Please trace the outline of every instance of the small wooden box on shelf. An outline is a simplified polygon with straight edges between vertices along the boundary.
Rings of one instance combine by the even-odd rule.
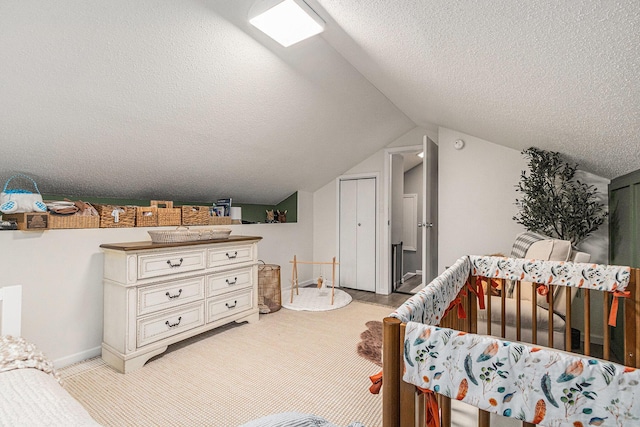
[[[2,219],[6,221],[11,220],[16,221],[18,230],[31,231],[37,231],[49,229],[49,213],[45,212],[44,213],[38,212],[29,212],[27,213],[23,213],[3,214]]]

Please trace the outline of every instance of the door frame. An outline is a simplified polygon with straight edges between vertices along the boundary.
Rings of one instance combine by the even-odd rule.
[[[383,227],[382,236],[379,247],[380,253],[380,259],[387,260],[381,263],[379,280],[380,290],[378,293],[388,295],[392,293],[391,272],[391,250],[390,246],[391,236],[391,202],[391,167],[392,155],[397,154],[419,152],[423,150],[423,145],[413,145],[407,146],[388,148],[384,150],[383,193],[382,221]],[[424,157],[422,160],[424,166]],[[425,190],[423,187],[423,194]]]
[[[373,172],[369,173],[347,174],[336,177],[336,187],[336,253],[338,257],[338,263],[340,262],[340,211],[341,207],[340,202],[340,182],[344,180],[371,179],[375,179],[375,203],[376,207],[375,220],[375,237],[376,241],[375,260],[375,266],[376,270],[375,277],[375,293],[381,293],[381,282],[380,243],[380,210],[380,177],[378,172]],[[337,280],[336,287],[340,285],[340,266],[338,265]]]

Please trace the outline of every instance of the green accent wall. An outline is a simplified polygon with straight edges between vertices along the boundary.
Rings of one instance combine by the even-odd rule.
[[[614,179],[609,183],[609,232],[610,236],[609,251],[609,264],[629,266],[636,268],[640,267],[640,170]],[[611,350],[620,360],[624,362],[624,337],[622,331],[624,331],[624,309],[619,309],[617,315],[617,327],[610,327],[611,341]]]

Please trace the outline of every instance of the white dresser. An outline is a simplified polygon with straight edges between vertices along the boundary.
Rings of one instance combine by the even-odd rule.
[[[258,322],[259,316],[257,301],[257,244],[262,237],[246,236],[232,236],[228,239],[164,244],[146,242],[137,242],[100,245],[104,252],[104,332],[102,348],[102,359],[120,372],[127,373],[142,367],[150,358],[165,351],[168,345],[231,322]]]

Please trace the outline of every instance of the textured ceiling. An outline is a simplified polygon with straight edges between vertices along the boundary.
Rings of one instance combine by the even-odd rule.
[[[318,2],[340,30],[324,36],[368,79],[418,125],[436,124],[517,149],[535,146],[564,153],[588,171],[610,178],[638,169],[640,165],[640,9],[637,1],[603,1],[581,0],[564,1],[462,0],[310,0]]]
[[[238,202],[277,203],[297,190],[315,190],[416,126],[321,37],[285,50],[249,28],[246,19],[251,1],[181,1],[167,0],[17,1],[0,0],[0,179],[7,179],[13,171],[21,171],[36,177],[42,193],[93,196],[207,201],[229,196]]]
[[[297,190],[313,191],[418,125],[427,127],[444,126],[520,150],[532,145],[566,153],[588,171],[611,178],[639,168],[640,158],[640,11],[635,2],[462,1],[307,0],[327,22],[327,32],[285,50],[250,26],[246,19],[252,0],[112,0],[0,1],[0,182],[19,171],[35,176],[43,192],[74,195],[206,201],[229,196],[240,202],[276,203]]]

